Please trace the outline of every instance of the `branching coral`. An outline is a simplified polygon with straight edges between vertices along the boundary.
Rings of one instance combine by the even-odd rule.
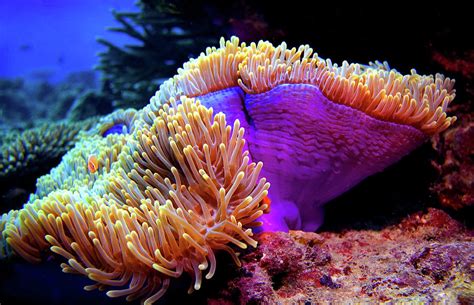
[[[22,210],[2,215],[0,226],[3,230],[3,239],[16,253],[33,262],[39,262],[42,252],[48,249],[66,259],[68,264],[61,264],[64,272],[82,274],[97,282],[85,289],[129,286],[125,289],[111,290],[107,293],[110,297],[127,296],[128,300],[141,298],[150,305],[164,294],[171,278],[179,277],[183,273],[190,273],[194,280],[190,291],[201,288],[203,270],[207,270],[206,278],[211,278],[216,270],[215,250],[226,250],[239,263],[236,252],[228,243],[244,249],[249,245],[256,246],[250,227],[259,225],[257,220],[269,206],[263,200],[270,185],[258,177],[263,163],[249,163],[248,152],[244,152],[244,131],[236,120],[232,128],[226,124],[225,115],[220,113],[213,116],[213,112],[191,99],[183,98],[179,103],[174,100],[153,114],[156,118],[152,124],[138,127],[132,123],[129,134],[111,134],[104,137],[99,133],[84,139],[65,156],[61,165],[39,181],[38,192]],[[99,161],[99,171],[93,174],[87,173],[87,155],[97,153]]]

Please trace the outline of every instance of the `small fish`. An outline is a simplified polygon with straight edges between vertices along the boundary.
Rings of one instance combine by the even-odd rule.
[[[88,161],[87,164],[89,172],[93,174],[94,173],[98,170],[99,166],[98,160],[96,156],[97,155],[91,155],[88,157]]]
[[[32,45],[28,44],[23,44],[19,46],[19,50],[22,51],[28,51],[32,50]]]
[[[268,204],[266,205],[270,206],[271,202],[270,198],[267,196],[265,196],[262,201],[263,201],[263,204]]]
[[[271,208],[271,199],[267,196],[269,195],[265,196],[262,200],[262,204],[265,205],[266,205],[266,207],[264,211],[265,213],[269,213]]]

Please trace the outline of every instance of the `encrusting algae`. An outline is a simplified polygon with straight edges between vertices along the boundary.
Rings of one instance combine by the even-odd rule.
[[[159,299],[166,291],[171,279],[188,272],[193,279],[189,292],[201,288],[203,271],[207,279],[212,277],[216,269],[215,251],[227,251],[239,266],[237,248],[256,247],[257,243],[252,237],[252,228],[261,225],[261,216],[269,211],[270,199],[278,228],[282,212],[274,208],[274,203],[287,205],[283,213],[289,213],[296,187],[300,188],[299,198],[317,198],[320,194],[325,200],[345,190],[331,187],[330,194],[306,193],[306,185],[315,193],[314,183],[320,183],[310,175],[323,173],[329,184],[345,172],[330,173],[310,166],[318,160],[304,163],[312,153],[312,144],[324,153],[345,154],[346,148],[318,146],[328,141],[328,145],[358,143],[360,133],[372,141],[374,130],[378,131],[391,124],[383,135],[396,135],[390,139],[376,140],[381,150],[357,150],[355,155],[362,156],[356,167],[368,164],[365,159],[375,155],[374,165],[343,183],[346,188],[391,163],[410,151],[430,135],[446,129],[456,118],[446,116],[446,106],[454,99],[453,81],[440,75],[420,76],[414,71],[406,77],[382,64],[365,66],[344,62],[340,67],[318,57],[309,46],[288,49],[284,43],[276,48],[268,42],[246,45],[234,37],[229,41],[221,40],[221,48],[209,48],[201,56],[186,63],[176,76],[165,82],[146,107],[136,112],[132,110],[120,111],[110,115],[83,136],[76,145],[63,159],[60,165],[38,180],[36,192],[22,209],[2,215],[0,219],[0,256],[16,254],[32,262],[40,262],[44,252],[52,251],[67,260],[61,266],[64,272],[81,274],[96,282],[84,289],[107,289],[110,297],[126,296],[127,300],[140,299],[149,305]],[[337,111],[336,122],[320,121],[331,127],[330,136],[314,133],[315,139],[304,140],[304,153],[299,153],[299,143],[288,142],[294,151],[279,149],[288,137],[293,141],[302,135],[314,135],[300,130],[292,132],[292,128],[307,128],[294,122],[315,114],[315,110],[305,111],[296,104],[292,107],[301,112],[300,117],[270,118],[282,124],[277,139],[267,137],[279,124],[258,130],[260,122],[269,122],[265,115],[285,114],[287,104],[281,103],[281,109],[258,107],[258,98],[287,102],[279,95],[281,87],[306,103],[311,103],[314,96],[327,107],[315,107],[329,118]],[[347,124],[344,115],[362,119],[353,123],[364,128],[364,122],[369,122],[369,129],[364,129],[347,143],[337,136],[338,124]],[[311,202],[295,200],[295,204],[311,217]],[[268,197],[269,184],[260,174],[276,182],[275,192]],[[347,153],[343,160],[351,168],[354,157]],[[296,174],[309,183],[301,184],[292,178]],[[302,215],[296,227],[304,227],[305,219]],[[245,140],[242,126],[248,131]],[[385,144],[395,146],[401,146],[388,149]],[[227,125],[226,118],[234,124]]]

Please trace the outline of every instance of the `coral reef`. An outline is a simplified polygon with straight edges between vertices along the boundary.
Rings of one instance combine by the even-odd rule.
[[[56,123],[44,123],[38,127],[21,132],[14,130],[2,137],[1,148],[2,154],[0,164],[0,179],[10,178],[13,176],[28,176],[31,172],[38,171],[38,166],[48,166],[48,160],[56,160],[73,147],[80,131],[90,129],[98,120],[96,117],[90,119],[73,123],[62,122]],[[39,164],[41,162],[46,164]]]
[[[86,286],[87,290],[129,286],[120,290],[108,290],[109,297],[127,296],[127,300],[140,298],[149,305],[165,294],[171,279],[186,273],[193,279],[190,291],[200,289],[203,271],[208,270],[206,278],[212,277],[216,267],[215,250],[225,250],[239,264],[235,246],[246,249],[247,245],[256,246],[251,228],[264,223],[266,229],[286,230],[290,227],[314,231],[322,222],[321,206],[370,175],[397,161],[431,136],[448,128],[456,119],[447,115],[446,109],[454,97],[454,81],[441,75],[423,76],[412,70],[409,75],[403,75],[381,63],[362,65],[343,62],[340,66],[317,56],[308,45],[290,49],[285,43],[275,46],[268,42],[244,44],[234,37],[229,41],[221,40],[220,47],[207,48],[206,52],[184,64],[176,76],[163,83],[148,105],[137,112],[123,111],[113,114],[84,136],[51,173],[39,179],[37,189],[23,209],[4,214],[1,219],[3,255],[17,254],[32,262],[39,262],[45,253],[54,253],[68,260],[61,265],[64,272],[83,274],[97,284]],[[335,289],[339,286],[329,275],[319,279],[321,284]],[[269,185],[264,178],[258,180],[259,172],[273,183],[272,193],[267,197]],[[273,210],[265,218],[271,201]],[[226,124],[226,119],[234,123],[232,128]],[[248,134],[244,141],[244,127]]]
[[[6,79],[0,79],[0,126],[3,130],[7,127],[7,123],[9,124],[13,122],[22,122],[28,117],[32,116],[31,110],[26,102],[27,100],[27,96],[22,90],[24,84],[23,80],[19,79],[10,80]],[[11,105],[15,105],[15,107],[11,107]]]
[[[29,193],[34,192],[36,179],[45,174],[52,168],[58,164],[62,156],[74,146],[78,133],[82,130],[86,130],[93,126],[98,120],[96,116],[110,113],[112,109],[111,103],[106,96],[95,89],[96,81],[94,72],[78,72],[70,74],[63,82],[54,84],[44,79],[30,79],[0,80],[0,183],[0,212],[21,206],[27,199]]]
[[[209,298],[208,304],[317,304],[322,301],[339,304],[356,303],[374,303],[385,302],[397,304],[410,303],[428,303],[469,304],[474,301],[473,285],[474,275],[472,268],[474,261],[474,233],[439,209],[430,209],[426,212],[418,212],[409,216],[398,224],[379,231],[365,230],[351,230],[340,233],[325,232],[319,234],[299,231],[262,233],[256,236],[260,246],[254,251],[248,252],[241,257],[242,267],[230,277],[225,285],[220,291]]]
[[[474,121],[471,114],[471,120],[463,124],[459,124],[456,129],[450,130],[443,135],[433,140],[434,148],[438,150],[442,155],[440,164],[432,161],[442,177],[435,184],[432,189],[437,194],[442,205],[458,210],[464,207],[474,207],[474,201]]]
[[[0,79],[0,128],[5,129],[15,128],[23,130],[35,127],[39,122],[54,121],[65,119],[82,120],[93,116],[109,114],[112,110],[111,101],[102,94],[96,90],[96,82],[94,72],[77,72],[71,74],[63,81],[59,83],[52,83],[44,79],[26,79],[21,78],[13,80],[4,79]],[[87,106],[80,106],[88,102]]]

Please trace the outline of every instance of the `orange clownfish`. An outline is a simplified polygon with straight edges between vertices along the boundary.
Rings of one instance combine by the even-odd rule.
[[[91,155],[88,157],[88,161],[87,164],[89,172],[93,174],[94,173],[98,170],[99,166],[98,160],[96,156],[95,155]]]
[[[271,203],[271,199],[267,196],[269,195],[265,196],[262,200],[262,203],[265,205],[267,205],[267,208],[263,211],[266,213],[268,213],[270,210]]]
[[[266,205],[270,206],[271,202],[270,198],[267,196],[265,196],[262,201],[263,201],[263,204],[268,204]]]

